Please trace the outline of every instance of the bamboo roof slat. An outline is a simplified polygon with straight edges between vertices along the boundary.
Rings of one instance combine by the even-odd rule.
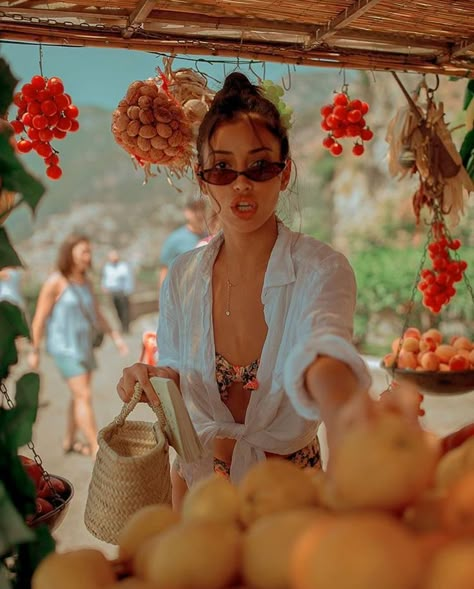
[[[76,46],[111,47],[153,52],[207,56],[239,57],[265,61],[275,61],[321,67],[426,72],[474,78],[474,0],[98,0],[93,4],[88,0],[0,0],[0,40]]]

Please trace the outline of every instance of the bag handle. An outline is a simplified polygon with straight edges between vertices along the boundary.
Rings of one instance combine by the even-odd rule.
[[[136,406],[142,397],[143,390],[139,382],[137,381],[134,387],[134,392],[132,397],[129,402],[124,404],[120,413],[113,421],[114,425],[121,427],[128,416]],[[164,431],[166,427],[166,419],[161,403],[153,404],[149,403],[149,405],[157,417],[162,431]]]

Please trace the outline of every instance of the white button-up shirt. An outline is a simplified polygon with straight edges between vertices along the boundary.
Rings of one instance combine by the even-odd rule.
[[[304,447],[315,437],[319,418],[318,407],[303,388],[304,372],[318,355],[328,355],[339,359],[350,365],[363,387],[370,387],[370,377],[366,365],[351,343],[356,294],[355,277],[347,259],[327,245],[309,236],[293,232],[278,222],[278,235],[267,266],[262,293],[262,301],[268,332],[262,351],[257,376],[259,388],[252,392],[244,424],[236,423],[229,409],[221,399],[215,377],[215,352],[212,316],[212,272],[214,263],[223,241],[223,236],[220,232],[207,246],[188,252],[178,257],[170,269],[161,291],[158,339],[160,366],[168,366],[179,372],[181,391],[198,434],[206,450],[204,457],[197,463],[183,465],[183,473],[189,485],[213,471],[213,441],[215,437],[236,439],[231,468],[231,481],[238,482],[252,464],[265,459],[265,453],[290,454]]]

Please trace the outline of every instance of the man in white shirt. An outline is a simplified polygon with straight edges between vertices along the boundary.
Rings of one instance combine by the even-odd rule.
[[[120,322],[123,333],[129,333],[130,313],[130,303],[129,298],[134,289],[134,276],[131,267],[126,261],[121,260],[117,250],[111,250],[108,255],[108,260],[103,267],[101,279],[101,286],[103,291],[110,294]]]

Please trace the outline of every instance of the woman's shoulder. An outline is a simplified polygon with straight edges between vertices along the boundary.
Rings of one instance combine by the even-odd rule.
[[[214,238],[207,245],[192,249],[177,256],[171,265],[168,273],[172,282],[195,281],[197,276],[205,276],[208,271],[212,270],[212,262],[219,248],[219,245]]]
[[[58,271],[54,271],[47,277],[44,286],[50,289],[56,289],[63,288],[67,283],[66,278]]]
[[[308,265],[316,267],[326,263],[330,263],[346,265],[350,265],[346,256],[331,245],[312,236],[305,234],[292,232],[293,236],[292,252],[292,256],[295,261],[301,264]]]

